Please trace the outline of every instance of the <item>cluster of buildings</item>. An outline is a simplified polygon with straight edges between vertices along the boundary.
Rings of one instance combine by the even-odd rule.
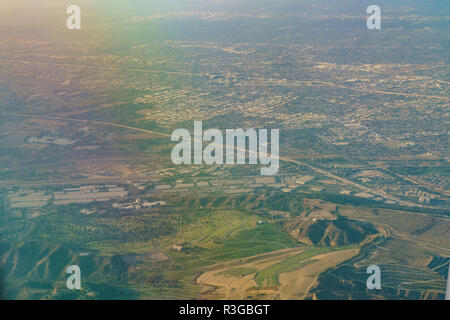
[[[131,202],[122,203],[118,203],[116,202],[112,204],[112,208],[123,210],[136,210],[147,209],[166,206],[168,204],[164,201],[156,201],[150,202],[145,200],[137,199],[135,201]]]

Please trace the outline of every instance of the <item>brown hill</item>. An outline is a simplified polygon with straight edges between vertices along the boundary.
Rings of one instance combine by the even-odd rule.
[[[90,255],[86,256],[82,256],[75,252],[71,249],[63,245],[34,241],[30,241],[12,245],[6,242],[1,242],[2,246],[0,246],[5,248],[0,256],[0,275],[4,280],[25,279],[56,280],[62,280],[67,278],[66,271],[67,266],[74,264],[79,265],[83,272],[83,276],[88,276],[101,277],[107,275],[116,275],[127,272],[128,266],[124,260],[124,256],[118,255],[99,257]]]
[[[333,220],[323,219],[312,219],[302,217],[286,223],[285,226],[286,231],[295,239],[301,242],[321,246],[340,246],[354,243],[358,243],[364,240],[368,235],[377,233],[376,229],[369,223],[349,219],[342,217]]]

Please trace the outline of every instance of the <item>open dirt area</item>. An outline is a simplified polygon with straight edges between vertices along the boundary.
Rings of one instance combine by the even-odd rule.
[[[320,274],[328,269],[333,267],[355,256],[359,251],[359,249],[351,249],[336,252],[332,252],[325,254],[321,254],[314,257],[309,260],[310,262],[300,269],[284,273],[279,276],[280,287],[279,285],[277,298],[284,300],[295,299],[304,299],[308,297],[309,291],[314,285]]]
[[[354,249],[344,250],[317,255],[305,260],[304,265],[298,269],[280,274],[278,276],[279,284],[275,286],[267,286],[259,287],[255,279],[257,272],[274,265],[286,259],[302,252],[301,249],[280,250],[277,254],[256,256],[248,258],[240,264],[229,266],[220,266],[215,269],[211,270],[205,272],[197,278],[197,283],[204,286],[198,298],[203,299],[294,299],[303,299],[307,297],[310,289],[315,283],[319,275],[326,270],[335,266],[353,257],[359,252],[358,248]]]

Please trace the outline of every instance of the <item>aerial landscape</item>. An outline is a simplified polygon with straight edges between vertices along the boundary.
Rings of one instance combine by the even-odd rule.
[[[0,4],[0,257],[0,299],[21,300],[87,299],[312,300],[444,300],[450,261],[450,225],[449,104],[450,2],[442,0],[341,0],[261,0],[117,1],[93,0],[17,2]],[[76,3],[81,9],[81,29],[71,30],[66,25],[68,6]],[[183,152],[184,162],[174,162],[178,139],[174,139],[174,132],[193,133]],[[368,29],[366,8],[375,4],[381,8],[381,28]],[[74,290],[67,285],[67,267],[74,265],[81,271],[81,288]],[[381,276],[381,287],[370,288],[368,266],[378,266]],[[237,128],[249,135],[240,146]],[[232,128],[238,142],[228,148]],[[212,144],[206,144],[208,132],[215,133]],[[203,138],[196,140],[199,121]]]

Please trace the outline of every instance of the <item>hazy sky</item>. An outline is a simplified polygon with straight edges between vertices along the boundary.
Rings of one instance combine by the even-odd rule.
[[[241,12],[257,10],[268,12],[304,12],[305,7],[320,14],[329,14],[333,12],[351,14],[364,14],[365,2],[372,4],[371,0],[279,0],[18,0],[10,1],[2,0],[0,4],[0,26],[8,26],[12,27],[19,26],[54,27],[58,28],[64,25],[67,17],[66,8],[72,4],[78,5],[82,8],[83,25],[90,25],[103,24],[111,22],[119,22],[137,16],[145,16],[172,11],[198,11],[202,10],[221,11],[233,10]],[[421,0],[378,0],[378,4],[383,7],[384,14],[390,14],[393,3],[407,10],[407,14],[448,16],[450,5],[449,0],[435,0],[431,1]]]
[[[83,16],[97,16],[106,19],[121,19],[136,15],[148,15],[161,12],[198,9],[225,2],[222,0],[36,0],[32,1],[28,0],[15,0],[13,1],[0,1],[0,25],[19,25],[40,24],[53,23],[53,20],[63,20],[67,16],[65,10],[70,4],[75,4],[81,6]],[[227,3],[235,3],[237,0],[226,0]]]

